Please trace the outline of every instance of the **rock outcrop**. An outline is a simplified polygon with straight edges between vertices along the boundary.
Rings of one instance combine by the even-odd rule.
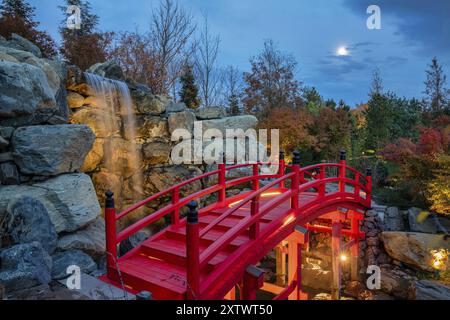
[[[53,176],[64,173],[72,173],[78,171],[83,164],[86,156],[91,149],[94,142],[95,137],[90,128],[84,125],[56,125],[54,126],[38,126],[22,127],[15,130],[12,141],[14,159],[21,172],[28,175]]]

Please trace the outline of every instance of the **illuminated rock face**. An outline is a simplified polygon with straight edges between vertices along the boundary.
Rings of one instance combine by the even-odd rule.
[[[433,268],[432,264],[433,260],[431,250],[445,248],[450,248],[450,240],[445,240],[442,235],[438,235],[418,233],[396,232],[383,232],[382,235],[384,246],[389,255],[394,259],[404,263],[420,270],[433,272]]]

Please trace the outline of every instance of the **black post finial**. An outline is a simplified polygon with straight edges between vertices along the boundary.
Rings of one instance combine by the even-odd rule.
[[[341,161],[345,161],[346,160],[346,156],[347,152],[346,150],[341,150],[340,153],[340,159]]]
[[[294,151],[293,156],[294,154],[293,159],[293,165],[300,165],[301,163],[301,156],[300,151],[296,150],[298,151]]]
[[[371,177],[373,173],[372,170],[372,168],[367,168],[366,171],[366,176]]]
[[[110,190],[108,190],[105,194],[106,198],[105,199],[105,208],[113,208],[115,207],[114,200],[114,193]]]
[[[197,211],[198,206],[198,202],[196,201],[192,201],[188,203],[188,205],[189,211],[187,215],[187,222],[190,224],[194,224],[198,223],[198,209]]]
[[[146,291],[142,291],[136,295],[136,300],[153,300],[153,297],[151,292]]]
[[[279,160],[282,161],[280,160],[285,160],[285,152],[284,151],[280,151],[279,156]]]

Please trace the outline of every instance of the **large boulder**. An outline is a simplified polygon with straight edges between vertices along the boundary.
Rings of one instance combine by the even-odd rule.
[[[86,107],[77,110],[71,115],[71,119],[72,123],[89,126],[97,138],[105,138],[114,135],[115,133],[113,128],[119,128],[120,124],[120,119],[115,116],[109,112],[102,109]]]
[[[83,164],[86,156],[92,147],[95,137],[92,131],[88,126],[82,125],[57,125],[53,126],[43,126],[21,127],[15,131],[12,140],[14,159],[19,168],[22,173],[32,175],[52,176],[64,173],[70,173],[79,170]]]
[[[151,115],[160,115],[165,112],[167,107],[171,102],[169,98],[165,96],[161,96],[153,95],[150,89],[144,86],[137,86],[131,89],[131,96],[136,107],[137,113]]]
[[[29,186],[22,185],[18,186],[0,186],[0,220],[5,215],[8,204],[12,199],[24,196],[28,196],[39,200],[44,205],[57,232],[73,232],[85,226],[96,219],[100,214],[101,209],[90,177],[84,174],[71,174],[69,175],[62,175],[46,181]]]
[[[423,280],[415,281],[411,286],[408,291],[408,299],[413,300],[450,300],[450,286],[435,281]]]
[[[94,65],[90,67],[87,71],[89,73],[95,74],[105,78],[113,79],[122,81],[126,79],[125,78],[122,70],[120,66],[114,62],[112,61],[106,61],[108,62],[94,64]]]
[[[171,152],[171,145],[166,142],[155,141],[147,143],[143,146],[143,159],[145,163],[152,165],[160,164],[164,164],[168,163]]]
[[[26,244],[20,244],[4,250],[0,252],[1,269],[0,270],[0,282],[6,287],[6,291],[9,292],[33,287],[44,284],[48,284],[51,280],[51,274],[52,262],[51,258],[45,249],[37,242],[33,242]]]
[[[68,267],[73,266],[78,266],[82,272],[89,274],[96,270],[97,266],[91,257],[81,251],[77,250],[71,250],[73,251],[59,252],[52,256],[53,264],[51,275],[52,275],[52,279],[59,280],[64,279],[68,277],[67,271]]]
[[[76,109],[81,108],[84,104],[85,98],[81,95],[75,92],[69,92],[67,95],[67,102],[70,109]]]
[[[437,235],[418,233],[394,232],[382,232],[382,238],[384,247],[391,258],[397,260],[417,269],[420,270],[432,272],[433,270],[433,257],[430,251],[445,248],[450,248],[450,239],[448,239],[442,235]]]
[[[187,108],[185,104],[184,103],[180,103],[170,102],[166,109],[166,113],[175,113],[180,112],[187,111]]]
[[[330,290],[332,282],[332,272],[328,270],[323,270],[319,265],[315,264],[306,264],[302,269],[302,285],[311,289],[320,290]]]
[[[93,146],[91,150],[87,155],[84,162],[83,166],[81,167],[81,171],[84,172],[92,172],[96,170],[101,163],[103,159],[104,155],[104,140],[99,138],[97,138],[94,142]]]
[[[186,130],[192,134],[194,129],[194,123],[196,120],[195,114],[193,112],[189,111],[182,111],[184,112],[174,113],[170,114],[168,118],[169,132],[172,134],[175,130],[179,129],[183,129]]]
[[[41,243],[42,247],[51,255],[56,248],[57,236],[55,228],[50,219],[47,211],[44,205],[38,200],[25,196],[23,197],[11,200],[7,208],[6,218],[6,234],[10,239],[13,245],[14,244],[37,242]]]
[[[31,53],[37,57],[41,59],[42,55],[41,50],[34,44],[30,41],[12,32],[10,41],[9,42],[12,46],[17,48],[20,50],[26,51]]]
[[[105,252],[105,226],[103,218],[99,217],[85,228],[74,233],[65,235],[59,238],[57,246],[58,250],[63,251],[80,250],[95,258],[100,258]]]
[[[165,140],[169,141],[170,137],[169,128],[167,119],[162,118],[157,116],[142,116],[138,115],[136,121],[137,130],[136,135],[137,138],[141,138],[146,141],[152,141],[156,139],[159,140]]]
[[[428,233],[432,234],[439,233],[450,233],[450,219],[438,216],[434,214],[430,214],[418,208],[410,208],[408,211],[408,219],[411,232]]]
[[[381,268],[381,290],[387,294],[395,297],[399,299],[408,299],[408,290],[412,283],[417,279],[409,275],[405,272],[399,268],[387,266]]]
[[[55,98],[54,92],[49,84],[47,77],[43,70],[30,64],[9,62],[0,60],[0,125],[7,125],[16,127],[31,124],[35,124],[44,123],[50,121],[59,111]]]
[[[245,115],[241,116],[230,117],[219,119],[202,121],[203,127],[203,132],[209,129],[217,129],[221,131],[224,137],[226,137],[226,129],[241,129],[245,132],[249,129],[253,129],[257,126],[258,122],[257,118],[253,116],[249,115]]]
[[[199,120],[207,120],[218,119],[226,117],[227,115],[226,109],[224,107],[216,106],[214,107],[208,107],[200,108],[196,110],[196,115]]]

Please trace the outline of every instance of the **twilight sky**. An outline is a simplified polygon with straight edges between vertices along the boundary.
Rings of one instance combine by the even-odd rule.
[[[202,13],[208,13],[210,29],[221,37],[220,66],[236,65],[243,71],[249,70],[249,58],[259,52],[265,39],[273,39],[282,50],[293,55],[298,63],[297,78],[306,85],[315,86],[325,98],[344,99],[350,106],[366,101],[373,69],[380,68],[385,88],[407,97],[422,97],[426,66],[434,55],[445,65],[444,70],[450,79],[450,0],[236,0],[180,0],[180,4],[202,22]],[[93,9],[100,17],[100,29],[104,31],[147,30],[152,9],[160,0],[90,0]],[[37,20],[41,22],[41,28],[47,30],[58,40],[57,29],[63,16],[57,7],[63,0],[29,0],[36,8]],[[381,7],[382,30],[369,30],[366,26],[367,15],[366,10],[371,3]],[[344,56],[336,55],[337,48],[345,46],[350,55]]]

